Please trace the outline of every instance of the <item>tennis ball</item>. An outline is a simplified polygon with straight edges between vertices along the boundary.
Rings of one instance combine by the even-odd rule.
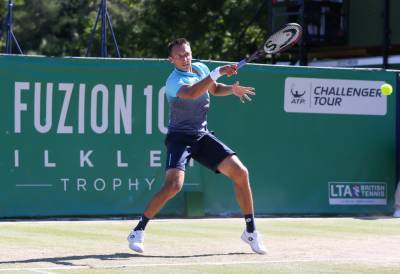
[[[393,89],[391,85],[386,83],[382,85],[380,86],[382,87],[380,87],[382,95],[387,96],[388,96],[392,93]]]

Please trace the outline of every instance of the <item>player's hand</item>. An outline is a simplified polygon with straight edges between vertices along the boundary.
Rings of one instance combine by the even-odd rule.
[[[248,87],[240,86],[238,80],[232,87],[232,93],[239,98],[242,103],[248,102],[252,100],[249,96],[250,95],[255,95],[255,91],[254,93],[255,88],[251,87]]]
[[[233,75],[237,74],[237,65],[235,64],[231,64],[233,65],[228,65],[220,67],[219,71],[221,75],[227,75],[225,76],[229,77]]]

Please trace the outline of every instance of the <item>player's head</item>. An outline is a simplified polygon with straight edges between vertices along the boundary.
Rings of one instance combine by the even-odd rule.
[[[173,64],[174,64],[177,69],[184,71],[190,71],[191,69],[192,55],[190,44],[190,42],[184,38],[178,38],[169,43],[168,47],[169,55],[169,61]]]

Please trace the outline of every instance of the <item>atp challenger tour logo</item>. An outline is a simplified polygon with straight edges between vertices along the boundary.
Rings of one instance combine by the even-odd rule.
[[[45,174],[52,174],[52,179],[38,179],[23,175],[24,181],[18,181],[15,185],[18,189],[38,187],[55,187],[63,192],[112,191],[137,191],[141,189],[151,190],[156,179],[152,168],[160,168],[162,164],[162,144],[145,146],[140,140],[151,138],[151,134],[164,134],[168,131],[165,122],[165,90],[163,86],[156,95],[151,85],[147,85],[142,92],[135,92],[132,84],[120,84],[108,85],[102,84],[38,82],[17,81],[13,83],[13,105],[8,100],[7,104],[15,106],[13,124],[7,126],[6,134],[14,140],[24,140],[28,137],[32,142],[28,145],[18,142],[9,154],[7,164],[14,174],[31,174],[31,170],[37,170],[38,178]],[[146,171],[135,175],[129,172],[129,168]],[[130,145],[120,145],[121,141]]]
[[[352,182],[328,182],[329,194],[329,204],[332,205],[387,205],[387,184],[383,183],[359,182],[360,183]]]
[[[350,114],[361,115],[385,115],[387,111],[387,101],[386,96],[381,95],[380,87],[384,82],[380,81],[358,80],[323,79],[311,78],[303,78],[289,77],[285,79],[284,110],[287,112],[310,113]]]

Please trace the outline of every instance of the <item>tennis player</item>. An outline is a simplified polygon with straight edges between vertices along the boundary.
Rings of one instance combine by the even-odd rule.
[[[137,225],[128,236],[129,247],[133,250],[140,253],[144,251],[144,242],[145,228],[149,220],[153,218],[167,202],[177,194],[183,186],[185,174],[185,168],[188,162],[192,158],[217,173],[222,173],[231,179],[233,183],[237,201],[244,215],[246,227],[241,237],[242,240],[249,244],[253,251],[260,254],[266,254],[266,249],[262,242],[260,235],[255,228],[252,193],[249,181],[249,175],[247,169],[232,150],[213,135],[207,128],[207,114],[210,104],[210,93],[215,96],[224,96],[233,95],[238,97],[243,102],[251,100],[249,95],[255,95],[254,88],[241,86],[237,82],[233,85],[226,85],[216,82],[218,78],[224,75],[229,77],[236,74],[236,65],[229,65],[218,67],[211,72],[205,64],[198,62],[192,63],[192,54],[190,44],[186,39],[180,38],[171,42],[168,47],[169,51],[169,61],[176,67],[166,81],[166,92],[170,107],[168,131],[165,141],[167,148],[166,171],[165,182],[161,190],[152,197],[147,206]]]

